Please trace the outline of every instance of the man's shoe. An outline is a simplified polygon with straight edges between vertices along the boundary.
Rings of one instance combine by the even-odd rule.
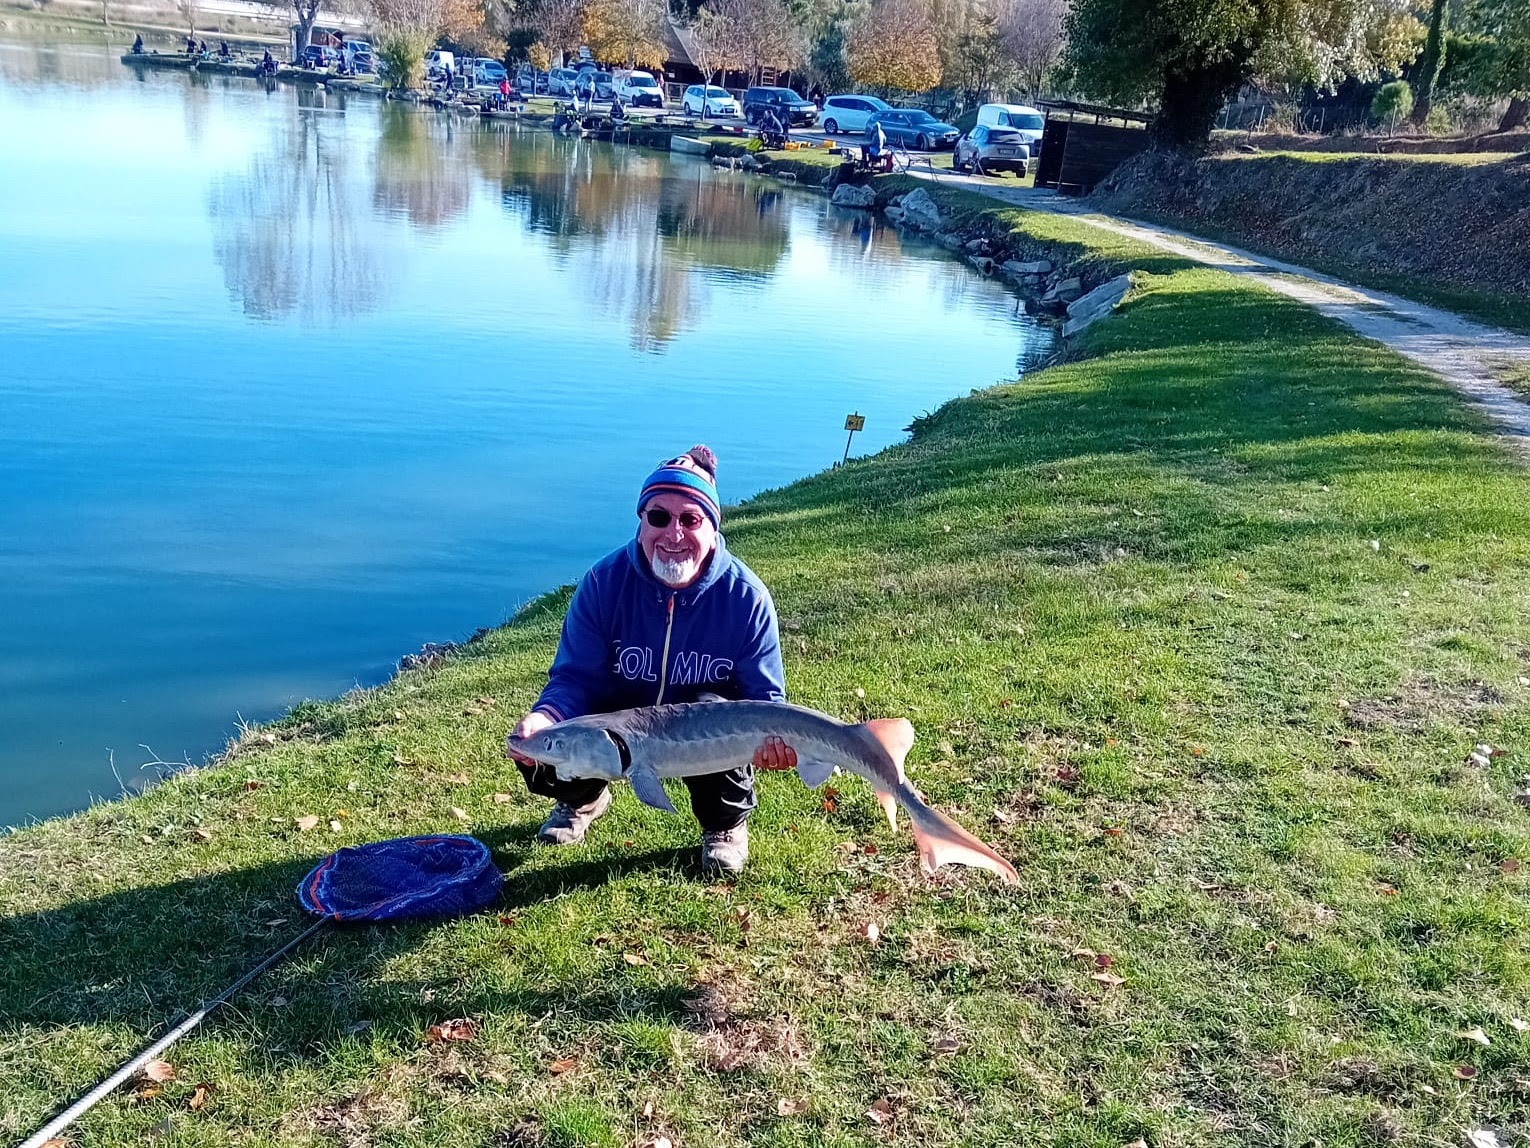
[[[559,801],[540,828],[537,837],[538,841],[552,845],[568,845],[582,842],[590,825],[607,811],[611,802],[610,792],[608,788],[603,790],[597,798],[584,806],[575,806]]]
[[[742,872],[748,859],[748,833],[746,824],[741,824],[729,830],[703,833],[702,842],[701,867],[705,872],[736,874]]]

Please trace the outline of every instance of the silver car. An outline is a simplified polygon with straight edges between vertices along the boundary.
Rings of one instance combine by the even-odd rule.
[[[1027,173],[1030,155],[1028,147],[1019,130],[978,125],[956,142],[953,157],[953,168],[983,174],[1009,170],[1022,179]]]

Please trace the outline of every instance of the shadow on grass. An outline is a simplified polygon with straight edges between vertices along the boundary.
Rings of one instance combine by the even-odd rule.
[[[134,889],[0,921],[0,950],[6,954],[6,978],[0,994],[0,1031],[8,1042],[27,1026],[124,1025],[147,1036],[217,994],[312,921],[296,904],[295,886],[324,856],[315,856]],[[602,987],[562,992],[554,980],[538,992],[468,984],[444,1014],[438,994],[458,991],[446,975],[427,986],[384,973],[390,963],[418,951],[432,932],[451,925],[443,919],[335,926],[267,973],[233,1001],[232,1010],[280,1028],[283,1048],[315,1050],[344,1037],[362,1017],[374,1034],[417,1041],[425,1026],[449,1015],[543,1015],[555,1008],[593,1019],[617,1017],[675,1020],[683,1016],[684,985],[660,991],[635,1014],[629,985],[620,1004]],[[599,889],[625,876],[663,870],[683,874],[696,870],[695,849],[658,849],[593,859],[572,849],[567,863],[524,870],[535,829],[527,824],[476,835],[492,849],[506,880],[497,905],[461,921],[470,929],[583,890]],[[279,1016],[257,1002],[279,987]]]

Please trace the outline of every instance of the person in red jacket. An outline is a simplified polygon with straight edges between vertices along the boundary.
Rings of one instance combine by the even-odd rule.
[[[597,563],[580,581],[568,610],[547,687],[510,736],[523,739],[560,721],[586,714],[643,706],[696,701],[707,693],[730,699],[785,701],[785,686],[777,620],[770,594],[750,569],[728,552],[720,528],[721,509],[715,485],[716,458],[706,446],[698,446],[661,464],[643,483],[638,500],[636,537]],[[711,871],[740,872],[748,857],[747,819],[755,806],[754,770],[795,768],[795,752],[773,737],[758,748],[752,761],[724,773],[685,779],[702,833],[702,867]],[[560,781],[553,770],[512,753],[506,753],[517,761],[530,791],[556,800],[538,835],[541,842],[558,845],[578,843],[611,803],[606,783],[597,780]]]

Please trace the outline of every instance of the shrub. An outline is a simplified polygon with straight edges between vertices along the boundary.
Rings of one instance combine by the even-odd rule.
[[[1395,130],[1397,122],[1410,114],[1413,107],[1413,94],[1410,85],[1406,81],[1398,80],[1381,85],[1371,103],[1371,114],[1374,119],[1387,122],[1390,130]]]
[[[381,31],[376,40],[379,79],[386,87],[397,90],[422,87],[425,77],[424,56],[433,41],[432,37],[418,30],[403,28],[394,28]]]

